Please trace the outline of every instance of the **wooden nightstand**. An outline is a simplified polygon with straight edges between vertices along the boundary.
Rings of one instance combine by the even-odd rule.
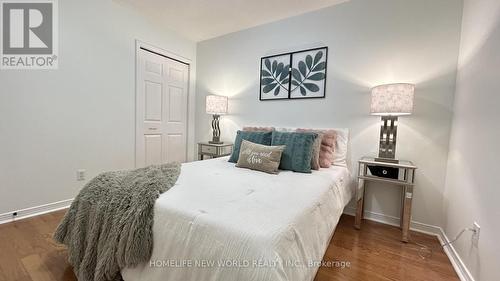
[[[216,158],[226,156],[232,154],[233,144],[231,143],[214,144],[207,142],[201,142],[199,143],[198,144],[198,152],[199,160],[204,160],[204,156],[209,156],[212,158]]]
[[[364,201],[365,181],[375,181],[394,184],[402,188],[403,188],[401,203],[401,212],[400,227],[402,230],[402,242],[408,242],[409,236],[409,230],[411,218],[411,210],[413,194],[415,171],[417,168],[411,161],[400,161],[397,163],[393,163],[377,161],[372,157],[364,157],[359,161],[358,178],[358,186],[356,194],[357,200],[357,207],[355,221],[355,228],[360,230],[364,209]]]

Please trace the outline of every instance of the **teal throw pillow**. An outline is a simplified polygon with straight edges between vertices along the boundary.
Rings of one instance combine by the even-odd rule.
[[[272,132],[263,132],[243,131],[238,131],[235,139],[232,153],[228,162],[237,163],[239,158],[240,150],[242,140],[246,140],[255,143],[268,146],[271,145]]]
[[[271,146],[284,145],[286,146],[282,156],[279,168],[283,170],[288,170],[305,173],[311,173],[311,161],[314,142],[318,135],[318,134],[311,132],[286,132],[272,131],[272,139]]]

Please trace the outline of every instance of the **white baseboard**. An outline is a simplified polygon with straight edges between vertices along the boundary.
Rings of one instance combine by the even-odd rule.
[[[449,259],[454,269],[459,277],[461,281],[475,281],[473,277],[452,245],[449,245],[443,248]],[[437,237],[441,244],[448,242],[449,240],[444,231],[441,227],[414,221],[411,221],[410,228],[411,230],[435,236]],[[364,213],[364,219],[370,220],[390,225],[399,227],[400,223],[399,217],[390,216],[374,212],[366,211]],[[346,214],[354,216],[356,209],[353,207],[347,206],[344,210],[344,214]]]
[[[0,224],[8,223],[11,222],[39,215],[64,209],[69,207],[74,199],[68,199],[52,203],[14,211],[2,214],[0,214]],[[16,216],[12,215],[16,212],[17,214]]]
[[[373,221],[379,222],[381,223],[399,227],[400,225],[400,218],[383,214],[378,213],[369,211],[364,211],[364,218]],[[418,222],[414,221],[411,221],[410,228],[412,230],[430,235],[437,236],[442,232],[440,227]],[[349,206],[344,209],[344,213],[354,216],[356,209]]]
[[[461,281],[475,281],[472,275],[462,260],[452,244],[443,247],[443,248],[453,266]],[[446,243],[450,241],[442,228],[440,228],[440,232],[437,236],[441,244]]]

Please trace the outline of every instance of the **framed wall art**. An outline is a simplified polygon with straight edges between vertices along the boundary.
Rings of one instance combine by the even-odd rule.
[[[282,55],[279,55],[261,58],[260,91],[260,99],[264,100],[289,99],[290,73],[290,68],[291,58],[289,54]]]
[[[328,47],[317,48],[276,55],[261,58],[260,77],[260,91],[259,100],[265,100],[293,99],[324,98],[325,96],[327,71]]]

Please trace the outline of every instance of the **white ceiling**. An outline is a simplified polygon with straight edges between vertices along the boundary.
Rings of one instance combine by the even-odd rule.
[[[194,41],[200,41],[270,22],[331,6],[349,0],[115,0],[118,2],[128,4],[139,10],[156,21]]]

